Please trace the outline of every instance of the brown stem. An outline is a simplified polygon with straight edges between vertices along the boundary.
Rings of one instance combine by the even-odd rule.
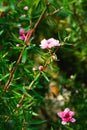
[[[24,126],[22,129],[23,130],[25,130]]]
[[[24,52],[25,46],[25,44],[22,50],[16,63],[13,69],[11,70],[9,78],[7,82],[4,87],[5,92],[8,88],[9,88],[11,80],[12,80],[13,76],[14,73],[17,67],[21,60],[23,52]]]
[[[7,91],[9,89],[11,81],[12,81],[13,75],[17,68],[19,63],[20,63],[24,50],[28,45],[29,43],[29,41],[33,33],[36,29],[43,18],[45,13],[47,9],[47,6],[46,6],[42,13],[37,21],[35,25],[31,31],[30,35],[28,37],[28,33],[25,39],[25,43],[21,51],[17,61],[16,62],[16,63],[13,69],[11,70],[9,78],[7,82],[4,87],[4,91]]]

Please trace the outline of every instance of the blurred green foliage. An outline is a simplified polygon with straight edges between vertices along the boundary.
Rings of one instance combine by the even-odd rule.
[[[48,130],[66,130],[65,126],[62,126],[60,121],[56,113],[61,110],[67,107],[71,108],[75,113],[76,122],[74,124],[70,124],[73,130],[87,130],[87,111],[86,113],[87,107],[87,8],[87,0],[54,0],[48,0],[49,5],[43,19],[34,33],[30,40],[30,46],[26,47],[23,53],[21,62],[19,64],[11,82],[10,88],[5,93],[4,87],[9,77],[11,70],[14,66],[25,43],[19,39],[19,29],[22,28],[26,31],[34,27],[35,24],[46,6],[47,1],[43,0],[1,0],[0,3],[0,48],[0,130]],[[44,65],[49,57],[50,57],[48,51],[41,50],[39,46],[41,40],[45,38],[48,39],[52,37],[56,39],[59,39],[61,46],[56,53],[59,60],[58,62],[52,62],[43,73],[38,70],[39,65]],[[69,100],[66,98],[64,98],[64,106],[56,106],[57,111],[55,111],[54,107],[57,102],[60,103],[57,100],[58,95],[64,96],[64,90],[70,93]],[[58,91],[57,96],[53,91],[54,95],[51,92],[52,99],[48,98],[51,96],[46,96],[50,94],[50,86],[49,88],[51,82],[56,82]],[[20,100],[23,95],[26,95],[22,102]],[[24,6],[28,6],[28,10],[24,10]]]

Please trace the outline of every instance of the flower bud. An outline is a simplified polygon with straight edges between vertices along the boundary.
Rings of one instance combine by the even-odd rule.
[[[52,55],[52,59],[55,61],[58,61],[57,57],[54,55]]]
[[[16,47],[19,47],[20,45],[21,44],[16,44]]]
[[[43,66],[39,66],[39,70],[42,71],[43,71]]]
[[[25,6],[24,9],[26,12],[28,10],[28,6]]]

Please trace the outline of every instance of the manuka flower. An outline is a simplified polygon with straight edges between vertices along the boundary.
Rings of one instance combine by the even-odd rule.
[[[75,122],[76,120],[72,117],[76,114],[72,111],[71,112],[69,108],[66,108],[64,111],[60,112],[57,113],[57,114],[62,120],[62,124],[64,125],[70,122]]]
[[[40,46],[42,49],[45,49],[52,48],[57,46],[61,46],[60,45],[59,41],[53,38],[51,38],[47,40],[45,39],[42,40]]]
[[[19,31],[20,37],[19,35],[19,39],[24,41],[27,35],[29,37],[31,33],[29,29],[26,33],[24,30],[25,29],[20,29]]]

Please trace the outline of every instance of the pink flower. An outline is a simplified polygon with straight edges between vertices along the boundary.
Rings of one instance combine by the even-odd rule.
[[[23,35],[24,33],[24,29],[20,29],[19,32],[20,35]]]
[[[76,120],[72,117],[75,115],[73,111],[70,111],[69,107],[68,109],[67,107],[64,111],[60,112],[57,113],[58,116],[62,119],[62,123],[63,125],[68,123],[69,122],[75,122]]]
[[[21,40],[25,40],[25,36],[26,38],[25,34],[22,35],[18,38]]]
[[[45,39],[42,40],[40,46],[42,49],[52,48],[58,46],[60,46],[59,41],[53,38],[51,38],[47,40]]]
[[[31,32],[29,29],[26,33],[26,35],[30,36]]]
[[[21,40],[25,40],[26,36],[27,34],[28,36],[29,37],[31,33],[29,29],[26,33],[24,30],[25,29],[20,29],[19,32],[20,35],[19,39]]]
[[[42,71],[43,71],[43,66],[39,66],[39,70]]]

